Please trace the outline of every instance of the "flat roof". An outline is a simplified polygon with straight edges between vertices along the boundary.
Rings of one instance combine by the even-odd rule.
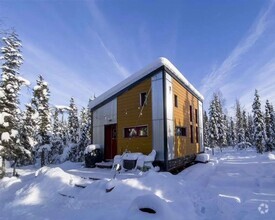
[[[192,91],[195,96],[201,100],[205,99],[204,98],[201,93],[197,90],[195,88],[183,75],[169,60],[163,57],[161,57],[157,59],[157,60],[150,64],[145,67],[139,71],[131,75],[127,78],[115,86],[105,92],[104,93],[93,100],[90,101],[89,106],[90,109],[95,108],[103,102],[110,98],[114,96],[123,90],[136,82],[141,79],[145,77],[154,71],[163,66],[169,69],[172,74],[173,75],[190,90]]]

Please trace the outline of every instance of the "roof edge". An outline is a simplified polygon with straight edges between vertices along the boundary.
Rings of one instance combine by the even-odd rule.
[[[203,100],[204,98],[195,88],[182,74],[167,58],[163,57],[160,57],[152,63],[146,66],[137,72],[131,75],[113,87],[102,94],[100,96],[89,102],[89,109],[95,108],[95,107],[99,105],[106,100],[119,92],[135,82],[141,79],[155,70],[156,70],[162,66],[164,66],[168,68],[178,79],[182,81],[182,83],[188,87],[199,99]]]

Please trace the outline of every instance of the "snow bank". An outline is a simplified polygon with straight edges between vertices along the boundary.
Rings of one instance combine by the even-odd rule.
[[[207,162],[210,160],[210,155],[206,153],[200,153],[202,154],[197,154],[196,157],[195,161],[198,162],[206,163]]]

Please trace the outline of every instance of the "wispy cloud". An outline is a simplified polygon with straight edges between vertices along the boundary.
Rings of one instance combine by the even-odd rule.
[[[266,9],[262,11],[248,32],[247,36],[242,40],[240,42],[233,50],[227,58],[223,61],[221,65],[216,68],[202,80],[202,86],[200,90],[207,98],[214,91],[218,90],[225,83],[224,81],[232,74],[234,69],[239,65],[241,60],[248,51],[254,46],[258,39],[262,36],[266,29],[268,23],[268,19],[272,11],[274,5],[274,1],[270,1],[270,3]]]
[[[100,36],[99,31],[105,33],[108,37],[109,38],[111,43],[113,44],[117,44],[117,37],[115,33],[112,29],[105,17],[99,9],[96,4],[96,0],[91,2],[87,2],[87,5],[91,15],[96,24],[98,24],[98,26],[99,30],[100,31],[94,30],[94,32],[104,51],[115,67],[120,75],[120,76],[124,78],[130,75],[130,74],[126,68],[120,63],[119,63],[117,58],[114,53],[111,50],[104,42],[102,37]]]
[[[114,55],[107,47],[100,36],[99,36],[97,32],[96,34],[97,38],[98,39],[100,43],[107,55],[111,60],[113,64],[117,69],[123,78],[125,78],[129,76],[130,75],[128,71],[127,71],[125,67],[124,67],[119,63]]]
[[[89,97],[92,96],[91,85],[85,78],[80,76],[78,71],[70,68],[56,57],[54,55],[50,54],[31,43],[24,41],[24,53],[26,60],[24,65],[22,71],[23,76],[28,79],[32,82],[32,86],[34,85],[38,75],[39,74],[43,75],[45,79],[49,84],[51,95],[51,101],[50,99],[52,105],[60,104],[65,105],[69,103],[70,97],[75,97],[77,100],[77,104],[83,106],[87,106]],[[29,95],[29,91],[25,98]]]
[[[208,104],[209,98],[211,98],[212,93],[218,90],[224,94],[226,99],[229,99],[228,105],[232,105],[236,98],[242,99],[244,106],[248,106],[253,101],[254,88],[261,88],[267,84],[267,79],[272,76],[270,75],[273,67],[274,61],[272,53],[266,53],[267,49],[275,51],[270,47],[271,41],[267,39],[265,43],[261,42],[257,43],[261,40],[266,37],[266,33],[270,34],[271,33],[275,34],[273,29],[274,25],[271,21],[274,11],[274,1],[270,1],[268,5],[260,14],[251,27],[247,34],[238,44],[224,61],[216,68],[214,68],[210,74],[203,78],[200,90],[206,98],[206,104]],[[262,55],[259,59],[255,59],[251,62],[251,57],[256,57],[258,51],[254,52],[259,47],[262,53]],[[259,79],[259,72],[262,76],[260,81]],[[233,93],[235,97],[231,97]]]

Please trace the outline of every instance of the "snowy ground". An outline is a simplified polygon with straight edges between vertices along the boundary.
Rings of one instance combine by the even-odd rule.
[[[120,174],[114,183],[115,187],[111,192],[105,193],[106,186],[114,174],[108,169],[92,169],[82,168],[80,163],[65,163],[58,167],[48,167],[38,170],[31,166],[19,170],[20,178],[6,177],[0,181],[0,219],[105,219],[129,220],[142,219],[180,219],[275,219],[275,154],[267,153],[262,155],[256,154],[254,150],[239,151],[229,148],[222,153],[218,152],[208,164],[197,164],[176,175],[162,172],[158,173],[152,171],[142,174],[137,172]],[[155,215],[141,212],[139,208],[150,208],[156,211]],[[75,184],[87,186],[86,188],[76,187]],[[87,177],[98,178],[102,180],[92,180]]]

